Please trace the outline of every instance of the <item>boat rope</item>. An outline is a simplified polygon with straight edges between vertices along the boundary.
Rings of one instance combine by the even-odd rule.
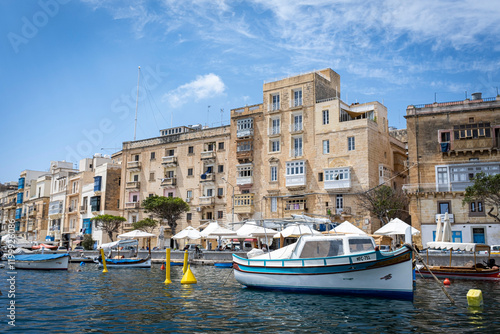
[[[448,298],[452,304],[456,304],[454,300],[445,289],[444,285],[432,272],[428,266],[420,255],[415,249],[412,245],[408,244],[404,244],[411,249],[416,256],[417,258],[424,266],[429,272],[443,292]]]
[[[234,268],[232,268],[232,269],[226,278],[223,284],[222,285],[223,288],[228,279],[231,274],[234,273]]]

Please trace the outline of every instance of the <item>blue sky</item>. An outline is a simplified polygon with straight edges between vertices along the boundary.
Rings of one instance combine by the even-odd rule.
[[[216,126],[229,121],[230,109],[262,102],[262,84],[291,75],[330,67],[340,74],[342,99],[348,103],[382,101],[389,109],[389,125],[405,129],[405,111],[408,104],[462,100],[473,92],[482,92],[484,97],[494,97],[500,84],[499,3],[494,1],[426,0],[417,1],[383,0],[379,1],[273,0],[232,1],[184,0],[143,1],[51,0],[27,1],[5,0],[0,2],[0,111],[2,116],[0,136],[0,182],[16,180],[23,169],[47,170],[51,160],[77,161],[96,153],[110,154],[120,149],[122,141],[133,140],[138,69],[141,65],[141,79],[138,110],[137,140],[157,136],[160,129],[181,125],[200,124]]]

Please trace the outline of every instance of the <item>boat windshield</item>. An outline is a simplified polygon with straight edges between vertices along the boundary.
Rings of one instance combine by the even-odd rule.
[[[304,245],[301,253],[299,258],[306,258],[329,257],[343,255],[343,244],[341,239],[333,239],[331,240],[316,240],[306,241]]]
[[[374,250],[373,241],[367,238],[351,238],[348,240],[349,244],[349,249],[351,254],[354,253],[359,253],[368,251],[372,251]]]

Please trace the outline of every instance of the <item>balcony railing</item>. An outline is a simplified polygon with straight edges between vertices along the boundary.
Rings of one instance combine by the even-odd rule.
[[[87,207],[85,204],[84,206],[80,206],[80,213],[86,213],[87,211]]]
[[[296,175],[286,175],[286,187],[305,186],[306,184],[306,175],[304,174],[298,174]]]
[[[201,159],[205,160],[206,159],[215,159],[216,157],[216,152],[214,151],[203,151],[205,152],[201,152]]]
[[[499,148],[495,144],[494,139],[490,138],[478,138],[474,139],[469,139],[455,140],[449,144],[449,148],[450,146],[449,152],[463,152],[474,151],[489,150],[493,148]],[[443,148],[440,144],[439,150],[443,152]]]
[[[125,208],[128,209],[136,209],[140,208],[140,203],[138,202],[126,202],[125,204]]]
[[[139,189],[140,187],[140,181],[129,181],[131,182],[126,182],[126,189]]]
[[[201,196],[203,197],[199,197],[199,205],[202,206],[213,206],[215,202],[215,197],[213,196]]]
[[[141,169],[141,162],[139,161],[131,161],[127,162],[127,169],[133,171],[140,171]]]
[[[280,135],[281,133],[281,128],[279,127],[272,127],[268,128],[268,135],[271,136]]]
[[[243,177],[237,177],[236,180],[236,184],[239,185],[244,185],[253,184],[253,176],[247,176]]]
[[[215,182],[215,174],[213,173],[210,173],[206,174],[202,174],[206,176],[205,178],[201,178],[201,175],[200,178],[200,182]]]
[[[171,177],[169,178],[163,178],[161,184],[161,186],[175,186],[176,184],[176,177]]]
[[[236,158],[239,159],[252,159],[253,157],[253,150],[238,150],[236,154]]]
[[[252,137],[254,134],[254,129],[252,128],[250,129],[238,129],[237,132],[237,136],[238,138],[245,137]]]
[[[324,189],[328,191],[332,191],[339,190],[343,191],[351,188],[351,181],[350,179],[346,179],[344,180],[340,180],[324,181]]]
[[[162,165],[166,166],[167,167],[172,167],[177,166],[177,157],[175,156],[165,156],[167,157],[162,157]]]

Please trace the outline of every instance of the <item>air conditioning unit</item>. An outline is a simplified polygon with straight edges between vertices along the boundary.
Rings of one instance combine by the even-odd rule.
[[[202,210],[202,208],[201,207],[197,207],[196,210],[197,212],[201,212]]]
[[[184,202],[189,203],[191,200],[191,198],[186,198],[186,201]]]

